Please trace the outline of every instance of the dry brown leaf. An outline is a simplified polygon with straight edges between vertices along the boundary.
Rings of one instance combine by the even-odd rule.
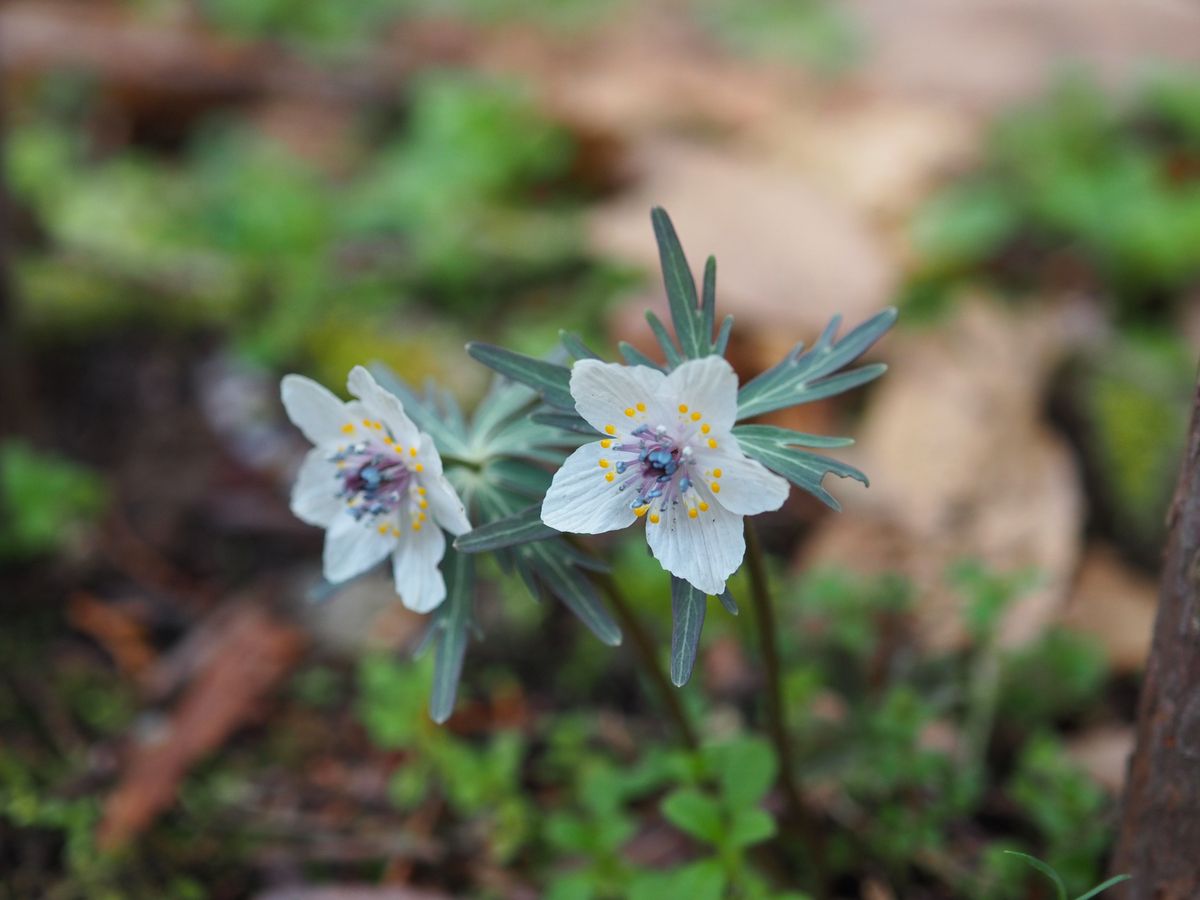
[[[1000,573],[1032,567],[1041,575],[1040,586],[1011,606],[1001,628],[1005,644],[1019,644],[1039,635],[1064,599],[1079,558],[1084,500],[1073,458],[1062,440],[1040,421],[1042,389],[1051,366],[1061,349],[1061,325],[1053,307],[1019,315],[979,299],[961,304],[954,318],[938,331],[895,336],[887,344],[890,371],[877,388],[859,431],[859,445],[848,455],[872,477],[869,491],[841,491],[848,512],[827,519],[802,558],[803,565],[838,563],[858,569],[879,570],[881,561],[912,578],[918,591],[918,634],[932,646],[951,646],[962,640],[961,598],[944,583],[947,570],[958,560],[974,557]],[[865,558],[864,545],[881,560]]]
[[[1077,581],[1061,620],[1063,624],[1079,632],[1093,636],[1104,647],[1110,664],[1118,672],[1125,673],[1141,671],[1149,651],[1157,607],[1158,589],[1154,581],[1136,572],[1122,562],[1111,548],[1096,547],[1089,550],[1081,566]]]
[[[261,705],[297,661],[304,643],[301,633],[255,605],[244,604],[227,617],[220,643],[197,675],[160,732],[139,738],[131,747],[120,782],[107,800],[97,836],[100,846],[113,849],[136,837],[175,800],[180,783],[194,764],[222,745],[234,731],[259,715]]]

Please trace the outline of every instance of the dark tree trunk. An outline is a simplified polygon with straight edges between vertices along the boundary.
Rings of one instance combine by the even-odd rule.
[[[1127,900],[1197,900],[1200,896],[1200,383],[1193,406],[1185,459],[1169,516],[1169,535],[1156,624],[1139,706],[1135,751],[1129,765],[1120,835],[1112,870],[1133,875],[1123,888]]]

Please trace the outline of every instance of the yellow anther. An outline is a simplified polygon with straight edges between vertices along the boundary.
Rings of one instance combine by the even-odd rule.
[[[642,402],[638,402],[636,405],[637,410],[640,412],[646,412],[646,405]]]
[[[613,443],[613,439],[604,439],[600,441],[601,448],[605,449],[609,449]]]
[[[417,463],[413,469],[417,472],[422,472],[424,469],[423,464],[419,463]]]
[[[652,524],[658,524],[660,521],[660,516],[657,514],[653,514],[649,516],[649,522]]]
[[[419,508],[423,510],[428,507],[428,500],[421,499],[418,504]]]
[[[718,443],[715,439],[709,438],[707,443],[710,449],[717,449]]]
[[[426,521],[427,517],[426,513],[422,512],[418,514],[418,522],[422,522]]]
[[[608,468],[610,464],[607,459],[600,459],[598,463],[601,468]]]
[[[389,525],[385,524],[381,524],[377,527],[380,534],[386,534],[389,530]]]
[[[424,496],[426,494],[426,490],[422,487],[417,487],[417,491],[420,496]]]
[[[631,407],[624,410],[626,417],[633,417],[635,414],[635,409]]]
[[[381,430],[383,426],[381,422],[377,421],[374,421],[371,426],[372,427],[377,430]]]
[[[706,423],[701,426],[701,431],[703,434],[707,434],[710,432],[711,428],[709,424]]]
[[[699,509],[702,511],[706,511],[710,508],[707,502],[701,501],[699,504]]]
[[[610,435],[615,435],[616,430],[614,425],[609,424],[605,426],[605,432]]]
[[[393,438],[389,436],[384,438],[384,443],[389,446],[394,446],[395,442]]]
[[[355,428],[354,424],[348,423],[343,426],[342,427],[341,431],[346,434],[350,434],[354,432]]]
[[[699,421],[702,417],[701,413],[697,412],[693,412],[690,417],[692,421]]]
[[[635,515],[640,517],[645,515],[649,509],[649,505],[645,505],[643,506],[634,508]]]
[[[411,447],[409,451],[411,457],[417,457],[419,451],[417,447]]]
[[[368,419],[363,419],[361,424],[365,427],[370,428],[372,424],[370,420]]]
[[[345,468],[347,464],[343,461],[339,461],[337,464],[337,468],[340,470]]]
[[[394,536],[398,537],[400,534],[399,528],[394,527],[392,528],[391,529],[391,535]]]
[[[711,484],[711,489],[714,494],[720,492],[720,484],[715,482]]]
[[[604,477],[606,481],[611,482],[614,480],[615,476],[613,472],[607,472]]]
[[[689,407],[685,404],[680,404],[678,408],[679,413],[684,414],[688,412]]]
[[[719,468],[715,468],[712,473],[714,478],[718,478],[722,477],[723,471]]]
[[[694,519],[698,517],[698,512],[696,508],[690,508],[688,511],[688,517]]]
[[[412,524],[412,531],[420,531],[422,527],[421,521],[414,521]]]

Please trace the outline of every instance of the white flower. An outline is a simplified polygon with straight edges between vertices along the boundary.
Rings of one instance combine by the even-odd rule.
[[[737,377],[728,362],[718,355],[685,362],[667,375],[650,367],[609,364],[587,359],[575,363],[569,386],[579,414],[606,437],[577,449],[556,473],[541,508],[544,524],[561,531],[594,534],[623,528],[644,517],[647,540],[654,555],[667,571],[709,594],[721,594],[727,578],[738,569],[745,552],[742,517],[780,508],[789,493],[788,482],[744,455],[731,431],[737,413]]]
[[[471,530],[462,502],[443,474],[442,463],[430,437],[417,429],[396,397],[382,388],[364,368],[357,367],[349,374],[348,389],[358,400],[345,403],[315,381],[298,375],[285,375],[280,395],[290,418],[314,445],[301,466],[291,499],[291,510],[303,521],[327,529],[323,558],[324,577],[334,583],[345,581],[369,569],[391,554],[396,589],[408,609],[427,613],[442,602],[447,592],[439,566],[445,551],[443,528],[456,535]]]

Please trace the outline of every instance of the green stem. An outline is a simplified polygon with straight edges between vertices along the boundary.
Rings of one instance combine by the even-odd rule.
[[[682,743],[691,751],[699,747],[698,739],[680,699],[679,691],[671,685],[664,669],[654,641],[610,574],[606,573],[596,573],[592,576],[608,596],[615,614],[635,653],[648,680],[654,685]]]
[[[768,731],[779,763],[779,782],[787,802],[788,819],[808,851],[818,889],[817,896],[823,895],[824,841],[820,827],[810,817],[798,787],[783,698],[781,665],[776,642],[777,626],[767,580],[762,548],[752,522],[748,517],[745,521],[746,559],[755,616],[755,626],[766,672]]]

